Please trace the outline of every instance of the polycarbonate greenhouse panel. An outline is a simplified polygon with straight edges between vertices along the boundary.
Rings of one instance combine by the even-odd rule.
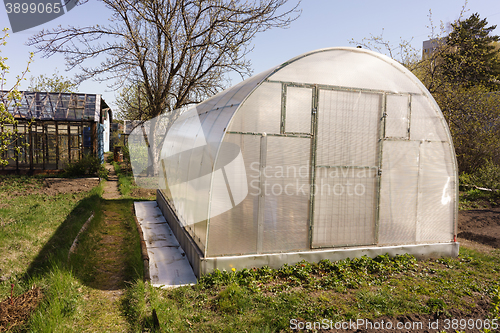
[[[224,137],[223,144],[236,145],[240,147],[244,164],[244,169],[241,169],[242,166],[233,169],[234,175],[231,177],[238,178],[238,182],[244,180],[248,184],[235,184],[238,186],[246,186],[248,189],[248,195],[237,205],[233,208],[210,218],[209,225],[209,231],[207,253],[208,256],[215,256],[231,254],[248,254],[257,252],[258,210],[259,190],[260,136],[251,135],[229,134]]]
[[[397,95],[387,94],[386,97],[385,126],[385,138],[395,138],[408,139],[409,131],[408,133],[409,125],[409,110],[410,112],[409,103],[409,95],[406,94],[402,95]]]
[[[239,145],[228,143],[223,143],[220,148],[217,158],[217,162],[212,173],[212,180],[210,208],[210,217],[219,215],[224,212],[232,209],[244,199],[248,193],[248,187],[247,185],[244,160]]]
[[[330,170],[326,168],[317,168],[316,181],[316,190],[314,212],[314,220],[313,247],[327,247],[344,246],[367,245],[375,243],[375,234],[377,186],[376,172],[369,169],[349,169],[346,174],[332,175]]]
[[[306,56],[299,56],[287,62],[287,65],[279,70],[274,74],[270,76],[269,80],[288,82],[294,82],[354,88],[389,91],[397,93],[402,92],[421,93],[420,87],[414,83],[413,78],[409,79],[409,74],[413,76],[398,63],[391,59],[382,55],[371,53],[371,57],[366,55],[366,51],[354,52],[350,49],[345,49],[339,48],[333,52],[327,49],[319,50]]]
[[[281,84],[264,82],[246,100],[236,113],[231,123],[229,131],[242,132],[267,133],[280,134],[281,112]]]
[[[453,240],[454,230],[451,224],[447,223],[443,223],[440,221],[452,221],[454,217],[455,202],[456,198],[455,193],[456,185],[454,179],[454,174],[450,157],[446,152],[449,148],[449,143],[422,141],[420,147],[420,162],[417,207],[417,242],[440,242]]]
[[[378,166],[378,143],[380,132],[380,113],[381,95],[370,93],[327,90],[321,89],[319,95],[318,117],[317,166]]]
[[[312,88],[287,87],[286,92],[285,124],[285,132],[292,133],[305,133],[310,134],[311,132],[312,96]]]
[[[382,95],[373,93],[326,90],[320,90],[318,106],[318,127],[316,175],[314,205],[313,240],[312,247],[320,247],[373,244],[375,240],[376,211],[377,203],[379,148],[381,105]]]
[[[235,105],[240,105],[244,100],[255,88],[267,76],[275,69],[273,68],[268,70],[260,73],[248,79],[243,81],[236,85],[226,90],[219,94],[223,96],[221,100],[217,102],[216,107],[221,107]]]
[[[419,174],[419,156],[420,142],[416,141],[402,141],[385,141],[383,145],[382,168],[380,196],[379,241],[380,244],[411,244],[416,242],[418,180]]]
[[[165,140],[162,152],[162,156],[167,176],[167,183],[172,196],[172,200],[174,204],[181,223],[185,226],[193,224],[207,219],[210,181],[210,171],[211,167],[210,162],[206,165],[200,164],[199,159],[211,161],[210,150],[204,136],[201,121],[204,121],[207,116],[199,117],[195,109],[191,109],[182,114],[170,129]],[[204,176],[202,170],[208,171]]]
[[[193,235],[201,239],[206,237],[206,230],[200,227],[194,229],[191,225],[208,219],[210,208],[215,215],[219,214],[218,208],[225,210],[230,203],[227,191],[223,192],[215,190],[211,192],[212,188],[213,177],[225,184],[224,179],[221,180],[223,169],[214,167],[224,130],[234,110],[230,107],[226,108],[217,108],[213,110],[199,115],[194,108],[179,117],[177,122],[170,129],[167,142],[179,142],[168,147],[176,147],[164,151],[164,164],[166,160],[167,183],[173,198],[177,213],[182,217],[182,223],[190,228]],[[210,206],[210,198],[215,196],[214,205]],[[197,229],[202,230],[198,235]],[[223,151],[220,157],[224,157]]]
[[[308,239],[310,192],[310,176],[309,172],[311,139],[305,138],[282,137],[267,137],[267,153],[265,174],[263,178],[264,182],[261,186],[264,197],[262,202],[264,211],[262,224],[262,248],[261,253],[297,250],[304,250],[308,248]]]
[[[444,119],[440,111],[434,108],[434,104],[430,103],[429,97],[422,95],[412,95],[411,102],[411,113],[410,140],[425,140],[449,142],[449,137],[446,132]]]

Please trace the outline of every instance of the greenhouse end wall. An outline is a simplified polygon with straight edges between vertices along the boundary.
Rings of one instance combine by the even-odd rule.
[[[332,48],[307,53],[249,79],[185,111],[174,114],[165,127],[166,134],[161,150],[161,168],[157,201],[184,248],[198,276],[214,269],[247,268],[264,264],[274,267],[303,260],[340,259],[350,256],[409,253],[419,257],[459,255],[456,231],[458,182],[456,160],[449,130],[442,114],[432,97],[415,76],[395,61],[374,52],[350,48]]]

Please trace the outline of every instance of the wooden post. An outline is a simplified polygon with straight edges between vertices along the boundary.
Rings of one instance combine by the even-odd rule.
[[[70,123],[68,123],[67,126],[68,142],[68,164],[71,163],[71,138]]]
[[[30,124],[28,128],[28,133],[29,133],[28,137],[30,157],[29,155],[29,161],[30,173],[34,172],[33,171],[33,146],[32,129],[32,125]]]
[[[84,128],[83,121],[83,114],[82,117],[79,127],[79,155],[80,161],[83,157],[84,141],[83,134],[84,136],[83,129]],[[84,114],[85,112],[85,108],[83,112]]]
[[[38,142],[39,144],[38,138],[39,140],[39,135],[38,131],[39,127],[35,122],[34,131],[35,129],[34,136],[35,143],[34,146],[34,158],[36,162],[35,162],[38,166],[39,162],[39,149]]]
[[[59,142],[58,125],[58,121],[55,121],[55,129],[56,153],[56,170],[59,170]]]
[[[5,156],[6,156],[5,152],[2,153],[2,157],[5,161]],[[0,127],[0,132],[3,133],[3,127]],[[6,169],[5,168],[4,164],[3,166],[2,164],[2,170]],[[13,128],[14,130],[14,125]],[[8,153],[8,150],[7,151]]]
[[[92,148],[92,152],[93,156],[97,156],[97,125],[94,121],[91,126],[91,132]]]
[[[46,155],[47,163],[50,167],[50,161],[51,161],[50,157],[49,142],[49,127],[47,124],[46,131]]]
[[[45,127],[47,126],[42,123],[41,126],[41,146],[39,150],[41,151],[42,157],[42,169],[45,170],[46,161],[45,160],[45,147],[47,146],[45,140]]]

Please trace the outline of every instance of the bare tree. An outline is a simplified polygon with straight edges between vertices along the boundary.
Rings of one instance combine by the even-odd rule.
[[[149,108],[145,105],[146,103],[146,98],[144,94],[144,88],[142,82],[134,82],[125,86],[120,90],[116,96],[116,105],[118,109],[117,118],[125,120],[141,120],[143,116],[143,110],[147,110]]]
[[[386,55],[402,64],[410,70],[414,70],[418,65],[420,59],[419,57],[420,51],[411,45],[413,38],[409,40],[401,38],[399,42],[395,44],[383,38],[384,29],[382,29],[382,33],[379,35],[374,35],[370,33],[370,37],[364,37],[360,42],[353,39],[348,42],[353,45],[378,52]]]
[[[101,80],[115,80],[115,85],[122,86],[139,77],[146,100],[140,114],[142,120],[151,119],[161,114],[191,103],[197,103],[225,87],[227,73],[238,72],[243,78],[251,73],[251,64],[245,57],[251,50],[251,41],[257,33],[276,27],[286,28],[298,17],[300,0],[294,0],[292,5],[290,0],[262,0],[258,1],[224,0],[101,0],[112,12],[111,24],[107,26],[96,25],[81,28],[73,27],[59,27],[51,31],[43,30],[28,41],[28,45],[34,45],[47,57],[57,53],[65,54],[68,69],[81,68],[77,83],[90,78]],[[85,60],[100,56],[105,57],[97,67],[85,67]],[[154,136],[150,136],[149,142],[154,146]]]

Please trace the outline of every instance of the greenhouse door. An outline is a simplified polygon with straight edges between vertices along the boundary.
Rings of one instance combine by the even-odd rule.
[[[358,91],[347,91],[320,89],[318,94],[317,121],[314,144],[316,153],[313,163],[314,171],[314,192],[312,210],[312,248],[343,246],[353,246],[375,244],[375,238],[379,168],[379,147],[382,94]]]

